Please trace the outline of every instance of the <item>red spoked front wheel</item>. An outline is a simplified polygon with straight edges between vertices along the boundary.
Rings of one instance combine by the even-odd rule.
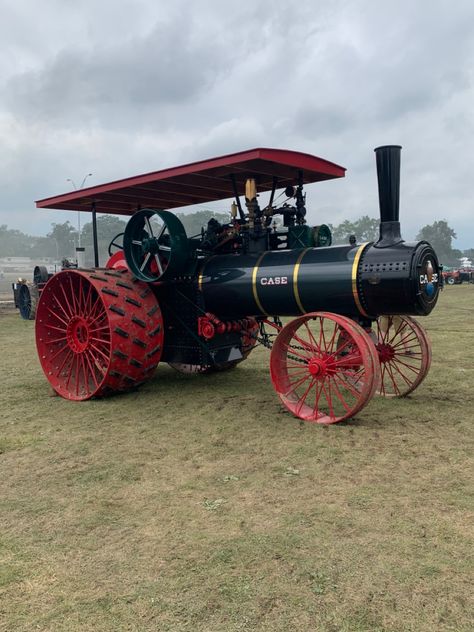
[[[126,270],[101,270],[88,271],[80,270],[68,270],[55,274],[46,285],[38,302],[36,325],[36,340],[39,357],[43,370],[52,387],[64,398],[74,400],[84,400],[114,391],[124,391],[139,385],[150,378],[160,359],[163,345],[163,321],[160,308],[154,295],[145,283],[138,281]]]
[[[406,316],[383,316],[378,318],[374,326],[374,331],[376,335],[376,347],[379,357],[381,368],[381,383],[379,394],[388,397],[403,397],[414,391],[427,375],[431,364],[431,344],[422,326],[413,318]]]
[[[296,318],[282,328],[273,345],[270,362],[272,382],[281,401],[290,412],[302,420],[323,424],[329,424],[345,420],[353,416],[367,404],[379,386],[380,374],[377,353],[369,335],[358,325],[346,317],[326,312],[315,312]]]

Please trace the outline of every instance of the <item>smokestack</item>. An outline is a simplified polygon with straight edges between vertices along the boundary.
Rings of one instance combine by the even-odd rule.
[[[379,239],[374,246],[378,248],[388,247],[394,245],[403,241],[400,234],[399,211],[400,173],[400,162],[401,146],[397,145],[389,145],[375,148],[379,198],[380,214],[380,234]]]

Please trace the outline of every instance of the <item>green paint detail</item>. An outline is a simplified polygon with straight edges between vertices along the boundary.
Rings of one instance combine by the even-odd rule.
[[[332,236],[330,228],[327,225],[323,224],[322,225],[316,226],[312,228],[313,234],[314,246],[319,247],[326,247],[331,246],[332,242]]]
[[[186,273],[186,266],[191,256],[191,248],[183,225],[177,216],[168,211],[149,209],[142,209],[133,215],[126,226],[123,243],[125,258],[130,269],[136,277],[147,282],[166,281]],[[158,216],[166,228],[166,232],[160,239],[150,236],[147,227],[147,221],[154,216]],[[163,258],[161,264],[164,270],[160,273],[156,263],[156,258],[161,251]],[[149,263],[142,269],[146,257],[149,257]],[[153,271],[149,265],[154,265]]]
[[[288,249],[300,249],[314,246],[313,229],[309,226],[305,224],[301,225],[296,225],[288,227]]]
[[[288,229],[288,249],[298,249],[312,247],[329,247],[332,243],[332,236],[330,228],[324,224],[312,227],[306,224],[291,226]]]

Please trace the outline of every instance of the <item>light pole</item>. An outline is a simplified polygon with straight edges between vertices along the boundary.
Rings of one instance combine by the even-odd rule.
[[[79,190],[83,188],[87,178],[93,175],[92,173],[87,173],[84,177],[79,187],[76,187],[76,185],[73,179],[69,178],[66,179],[66,181],[71,182],[72,186],[73,186],[74,190]],[[77,216],[78,222],[78,246],[80,249],[81,245],[81,224],[80,211],[78,211],[78,218]]]
[[[55,270],[56,272],[56,268],[58,261],[59,263],[59,245],[57,239],[58,238],[53,237],[53,238],[55,242],[56,250],[56,255]]]

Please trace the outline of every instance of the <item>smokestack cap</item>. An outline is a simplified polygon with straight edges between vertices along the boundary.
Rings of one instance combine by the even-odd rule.
[[[374,152],[377,152],[378,150],[394,148],[399,149],[401,150],[403,146],[394,144],[392,145],[385,145],[377,147],[374,150]]]

